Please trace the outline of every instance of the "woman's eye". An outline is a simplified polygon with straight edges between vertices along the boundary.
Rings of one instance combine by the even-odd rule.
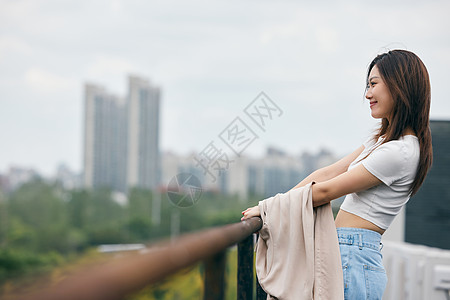
[[[367,83],[366,88],[369,89],[370,87],[375,85],[377,83],[375,82],[369,82],[371,83]]]

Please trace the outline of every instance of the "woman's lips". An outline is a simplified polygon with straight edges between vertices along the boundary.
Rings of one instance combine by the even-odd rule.
[[[374,101],[372,102],[371,100],[370,105],[370,107],[374,106],[377,102],[378,101]]]

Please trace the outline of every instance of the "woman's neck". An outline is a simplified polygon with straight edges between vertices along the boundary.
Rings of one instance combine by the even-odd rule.
[[[403,135],[412,135],[416,136],[416,133],[410,128],[406,128],[404,132],[403,131]]]

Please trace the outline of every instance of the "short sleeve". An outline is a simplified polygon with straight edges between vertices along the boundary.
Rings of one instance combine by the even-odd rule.
[[[404,176],[404,171],[407,161],[405,153],[401,143],[394,141],[389,142],[379,146],[366,158],[362,162],[363,166],[372,174],[385,184],[389,186],[397,180]]]
[[[363,142],[363,146],[367,149],[371,147],[375,144],[373,137],[369,137]]]

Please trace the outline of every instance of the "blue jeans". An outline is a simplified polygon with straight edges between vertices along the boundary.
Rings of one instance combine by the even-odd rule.
[[[344,298],[349,300],[370,299],[381,299],[387,283],[387,278],[385,270],[382,263],[381,244],[381,235],[375,231],[358,228],[337,228],[338,237],[342,264],[344,283]]]

